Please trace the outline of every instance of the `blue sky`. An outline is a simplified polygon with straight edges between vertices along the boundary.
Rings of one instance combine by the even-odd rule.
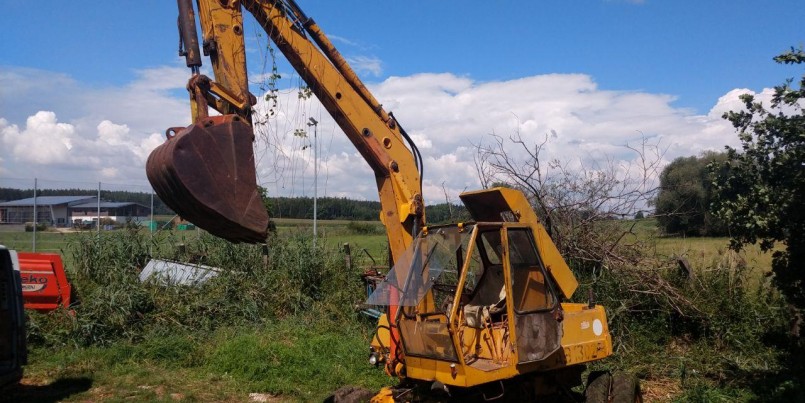
[[[770,57],[804,41],[802,27],[785,19],[805,12],[805,1],[752,2],[748,1],[595,1],[468,1],[406,2],[361,1],[340,2],[324,1],[300,2],[304,8],[329,34],[352,41],[356,46],[339,43],[345,53],[372,55],[382,61],[383,75],[365,78],[374,82],[391,75],[407,75],[425,72],[449,72],[483,81],[514,78],[543,73],[590,73],[602,88],[620,90],[645,90],[678,96],[677,104],[706,112],[718,96],[733,88],[757,88],[773,85],[796,72],[771,64]],[[176,7],[173,1],[147,1],[135,3],[120,1],[60,1],[26,2],[3,0],[0,21],[5,29],[0,61],[4,65],[29,67],[66,73],[77,79],[99,85],[126,83],[133,78],[134,69],[176,63]]]
[[[730,91],[743,88],[758,93],[800,73],[795,67],[775,65],[771,57],[805,40],[801,26],[790,19],[805,13],[804,1],[630,1],[608,0],[570,1],[447,1],[425,2],[351,1],[298,1],[308,15],[315,19],[385,103],[406,112],[406,127],[413,127],[425,144],[433,144],[430,153],[434,163],[453,157],[457,163],[467,162],[466,139],[455,137],[452,143],[439,144],[437,130],[447,130],[448,122],[437,122],[404,101],[415,86],[424,104],[439,96],[485,96],[472,104],[481,109],[485,102],[499,104],[501,120],[482,121],[467,138],[512,130],[511,114],[521,118],[520,106],[531,101],[534,110],[552,105],[570,118],[582,116],[575,127],[536,112],[518,130],[534,127],[535,136],[557,130],[572,144],[597,141],[595,127],[607,126],[606,144],[621,146],[637,131],[668,141],[667,159],[729,144],[727,128],[719,126],[719,139],[697,145],[683,139],[670,119],[681,119],[688,130],[716,131],[715,112],[735,96]],[[137,165],[167,121],[188,115],[182,91],[186,77],[177,54],[176,7],[174,1],[0,1],[4,38],[0,45],[0,126],[7,151],[0,153],[0,176],[44,175],[57,179],[65,169],[88,180],[128,181],[140,167],[127,171],[100,161],[88,164],[58,153],[97,148],[109,142],[137,150],[128,162]],[[54,162],[13,154],[10,149],[39,135],[35,122],[45,122],[62,136],[39,138],[39,143],[60,141],[66,150],[54,150]],[[335,143],[328,168],[337,173],[344,164],[360,164],[346,143],[341,147],[335,127],[324,131]],[[573,102],[599,104],[583,94],[599,96],[621,109],[592,106],[587,111],[577,110]],[[254,38],[249,39],[250,72],[255,76],[262,70]],[[537,99],[526,93],[515,95],[513,82],[547,92]],[[469,174],[450,188],[457,192],[473,184]],[[294,187],[293,194],[306,194],[306,185],[279,185],[278,190]],[[320,106],[306,105],[300,113],[321,116]],[[300,179],[311,169],[308,156],[302,155]],[[332,176],[333,194],[347,193]],[[373,199],[371,182],[362,194]],[[253,26],[246,26],[246,34],[258,32]],[[289,125],[302,119],[288,116]],[[455,117],[466,119],[459,110]],[[438,188],[437,177],[431,185]]]

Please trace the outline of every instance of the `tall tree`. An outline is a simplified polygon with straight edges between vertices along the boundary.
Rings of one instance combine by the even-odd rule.
[[[805,98],[805,74],[796,87],[791,78],[775,88],[770,105],[764,105],[748,93],[741,96],[745,109],[726,113],[724,118],[729,120],[737,130],[742,144],[741,149],[727,148],[728,158],[714,184],[717,194],[713,207],[714,212],[724,219],[728,225],[734,248],[758,242],[764,251],[775,250],[772,265],[776,284],[790,302],[802,312],[805,307],[805,110],[802,103]],[[792,50],[773,58],[778,63],[802,65],[805,61],[805,54],[802,48]]]
[[[708,164],[715,162],[725,162],[727,153],[706,152],[699,157],[681,157],[676,159],[664,168],[660,176],[660,189],[654,202],[656,210],[655,214],[660,225],[666,233],[700,236],[708,236],[723,235],[726,231],[721,221],[711,213],[709,208],[712,197],[712,184]]]

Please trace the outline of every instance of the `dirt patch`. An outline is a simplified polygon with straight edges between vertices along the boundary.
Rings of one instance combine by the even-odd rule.
[[[679,381],[675,379],[666,378],[664,379],[645,379],[640,381],[640,385],[643,396],[644,402],[669,402],[680,395],[682,391]]]
[[[264,402],[273,403],[282,402],[285,400],[278,396],[268,393],[249,393],[249,400],[253,402]]]

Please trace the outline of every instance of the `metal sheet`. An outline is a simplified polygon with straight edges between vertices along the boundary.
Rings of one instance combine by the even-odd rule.
[[[145,282],[152,278],[156,281],[168,285],[197,285],[202,284],[217,276],[222,269],[203,265],[198,265],[154,259],[148,262],[140,274],[139,278],[141,282]]]

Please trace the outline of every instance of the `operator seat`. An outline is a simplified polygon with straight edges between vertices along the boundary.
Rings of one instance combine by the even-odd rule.
[[[477,289],[470,300],[464,307],[464,312],[465,322],[468,327],[477,328],[485,328],[487,324],[492,322],[493,317],[505,311],[506,293],[503,269],[502,265],[493,265],[486,269]]]

